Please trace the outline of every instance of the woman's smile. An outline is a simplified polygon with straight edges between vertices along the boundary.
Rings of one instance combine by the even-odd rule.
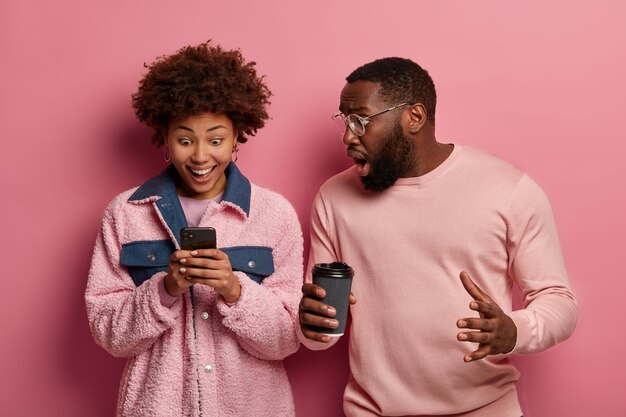
[[[203,183],[209,181],[211,177],[211,175],[214,170],[215,166],[210,166],[212,167],[204,168],[195,168],[187,167],[188,170],[196,181]]]

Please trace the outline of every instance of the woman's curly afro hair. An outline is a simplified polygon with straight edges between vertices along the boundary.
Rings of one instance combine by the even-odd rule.
[[[169,122],[174,119],[183,118],[207,112],[218,114],[223,113],[228,116],[238,134],[238,142],[245,143],[249,136],[254,136],[257,130],[263,127],[269,117],[266,110],[271,94],[262,77],[257,76],[254,61],[246,63],[239,50],[225,50],[219,46],[212,46],[209,41],[197,46],[185,46],[172,55],[159,57],[151,65],[145,65],[148,71],[139,84],[138,91],[132,95],[132,105],[139,120],[156,131],[151,139],[158,148],[165,143],[165,136]]]

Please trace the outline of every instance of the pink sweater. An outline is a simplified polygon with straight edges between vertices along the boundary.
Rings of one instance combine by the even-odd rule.
[[[380,194],[364,191],[353,167],[326,181],[313,203],[309,270],[314,263],[343,260],[355,269],[353,291],[359,302],[351,308],[352,321],[349,346],[351,375],[344,396],[344,410],[348,416],[415,416],[458,415],[476,417],[519,417],[521,413],[514,386],[519,374],[506,355],[491,356],[466,365],[462,357],[477,346],[456,340],[458,318],[478,316],[467,307],[471,299],[459,280],[460,271],[466,270],[481,289],[491,296],[514,321],[518,330],[518,339],[512,355],[539,352],[569,337],[574,330],[577,314],[577,303],[571,291],[549,202],[538,186],[526,175],[494,157],[473,149],[456,145],[454,151],[442,165],[421,177],[400,179],[393,187]],[[512,284],[521,287],[524,309],[512,311]],[[304,345],[315,350],[330,346],[306,340],[299,332]]]
[[[219,247],[228,253],[242,288],[241,299],[230,307],[209,287],[197,285],[168,308],[161,304],[159,289],[172,250],[178,247],[179,227],[186,223],[175,194],[172,168],[138,188],[118,195],[107,208],[96,243],[86,291],[88,318],[95,341],[114,356],[128,358],[121,383],[117,414],[121,416],[294,416],[294,407],[290,386],[281,360],[297,350],[299,344],[296,336],[295,323],[300,294],[302,271],[302,234],[295,211],[287,201],[277,194],[250,184],[232,164],[223,201],[210,203],[199,225],[216,228]]]

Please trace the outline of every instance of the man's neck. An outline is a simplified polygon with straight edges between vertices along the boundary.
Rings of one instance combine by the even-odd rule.
[[[437,142],[434,137],[431,141],[424,141],[420,147],[418,144],[418,150],[416,154],[417,164],[417,176],[421,176],[435,169],[445,161],[452,152],[454,148],[454,144],[444,144]]]

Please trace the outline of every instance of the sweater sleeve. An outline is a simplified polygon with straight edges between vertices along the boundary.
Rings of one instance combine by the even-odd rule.
[[[125,267],[120,264],[121,247],[116,229],[116,213],[119,213],[115,200],[106,211],[95,245],[85,295],[88,318],[92,334],[96,342],[111,354],[118,357],[131,357],[148,350],[162,334],[176,323],[176,319],[182,310],[182,301],[177,301],[169,308],[162,305],[159,290],[159,285],[166,272],[157,273],[137,288]]]
[[[329,232],[328,217],[322,196],[319,192],[315,198],[312,206],[311,215],[310,237],[311,242],[307,268],[305,272],[305,282],[312,283],[311,269],[315,263],[329,263],[340,259],[336,252]],[[325,350],[336,344],[340,337],[333,337],[329,343],[318,342],[306,338],[302,333],[298,324],[298,337],[301,343],[310,350]]]
[[[303,238],[299,222],[294,209],[290,206],[283,213],[283,227],[276,245],[272,250],[275,266],[274,273],[264,279],[260,285],[249,278],[244,272],[234,272],[241,284],[241,296],[235,304],[227,304],[220,296],[217,303],[218,310],[223,316],[223,324],[235,333],[239,343],[248,353],[265,360],[280,360],[297,351],[299,346],[296,334],[297,317],[302,283],[302,268]]]
[[[509,274],[519,285],[523,298],[523,309],[512,312],[511,317],[517,327],[517,343],[512,353],[534,353],[542,351],[568,338],[573,332],[576,324],[578,308],[576,299],[570,288],[568,276],[562,254],[552,211],[548,199],[536,183],[525,175],[521,179],[513,195],[511,207],[511,217],[508,227]]]

